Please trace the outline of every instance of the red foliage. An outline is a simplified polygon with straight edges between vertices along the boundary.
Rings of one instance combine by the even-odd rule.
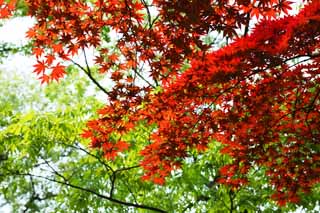
[[[319,149],[320,133],[320,72],[319,68],[320,28],[320,1],[312,0],[297,16],[287,16],[277,18],[280,13],[287,14],[291,8],[291,2],[287,0],[237,0],[233,1],[219,0],[152,0],[153,8],[144,1],[122,0],[97,0],[90,4],[80,0],[66,1],[38,0],[27,0],[30,14],[36,18],[37,24],[27,32],[27,36],[34,41],[35,47],[33,51],[38,60],[34,70],[45,83],[63,77],[65,73],[62,61],[68,60],[84,48],[93,47],[100,51],[95,60],[101,74],[110,75],[115,84],[112,90],[108,92],[109,100],[105,107],[99,111],[100,118],[89,122],[83,136],[91,139],[91,147],[103,149],[107,159],[112,159],[130,147],[128,142],[111,140],[111,134],[124,135],[134,128],[137,123],[141,121],[157,126],[150,138],[152,143],[141,150],[142,159],[141,166],[146,170],[143,179],[162,184],[173,169],[179,168],[189,149],[206,150],[208,143],[215,140],[223,144],[222,153],[230,155],[234,159],[233,163],[222,168],[219,182],[236,188],[247,183],[246,174],[253,165],[266,167],[270,182],[277,189],[272,197],[282,205],[288,202],[299,202],[298,192],[309,192],[314,184],[319,183],[320,161]],[[213,31],[218,32],[228,40],[233,39],[232,43],[215,51],[210,50],[211,45],[202,43],[202,37]],[[110,27],[119,36],[116,42],[117,51],[104,47],[103,29]],[[250,21],[263,17],[249,35],[248,31]],[[182,65],[191,63],[191,67],[185,70]],[[155,18],[149,11],[156,7]],[[163,89],[159,92],[154,92],[159,87]]]
[[[15,9],[15,7],[17,0],[11,0],[7,2],[3,1],[5,0],[0,0],[0,19],[7,18],[9,18],[11,16]]]
[[[174,160],[186,153],[187,147],[192,147],[199,143],[207,144],[212,140],[217,140],[226,146],[221,151],[233,157],[234,161],[231,165],[222,168],[220,182],[238,186],[243,180],[241,176],[243,166],[249,168],[253,165],[265,166],[271,182],[276,188],[275,198],[280,204],[287,201],[294,202],[298,201],[297,197],[299,192],[307,192],[314,184],[320,182],[319,173],[320,165],[318,152],[320,135],[320,102],[319,98],[320,92],[319,48],[320,24],[318,18],[320,14],[320,3],[316,1],[303,9],[296,17],[287,17],[271,21],[267,20],[260,22],[249,36],[238,38],[231,44],[214,52],[205,54],[201,60],[196,59],[192,61],[192,67],[183,73],[172,83],[165,86],[160,98],[156,96],[149,108],[156,110],[148,113],[153,122],[157,122],[160,113],[165,115],[175,110],[175,118],[162,117],[158,130],[154,135],[161,140],[163,147],[154,149],[150,146],[146,147],[145,158],[142,165],[147,161],[150,165],[150,158],[157,155]],[[163,149],[169,144],[177,150],[174,155],[172,149]],[[159,99],[168,100],[164,103],[159,103]],[[162,123],[168,124],[164,128],[160,128]]]
[[[153,99],[148,109],[148,118],[159,125],[158,131],[152,137],[161,139],[157,147],[148,146],[143,153],[145,160],[141,163],[148,170],[144,163],[150,163],[156,154],[161,159],[167,159],[162,163],[166,165],[169,158],[173,163],[177,158],[186,155],[187,147],[193,147],[200,143],[206,144],[213,140],[217,140],[226,146],[220,151],[233,157],[234,163],[222,168],[220,182],[226,183],[236,187],[246,182],[242,177],[252,165],[265,166],[271,183],[277,190],[273,197],[281,204],[286,201],[298,202],[298,192],[308,192],[312,186],[320,181],[319,174],[320,166],[319,155],[320,123],[320,102],[319,98],[320,92],[319,48],[320,24],[318,18],[320,14],[320,4],[318,0],[303,9],[295,18],[290,16],[272,21],[266,20],[259,23],[250,35],[237,39],[231,44],[212,53],[204,53],[204,58],[192,60],[192,67],[183,73],[173,82],[164,86],[164,92]],[[168,118],[164,116],[159,119],[159,114],[166,115],[174,111],[176,116]],[[159,174],[159,170],[152,170],[150,176]]]

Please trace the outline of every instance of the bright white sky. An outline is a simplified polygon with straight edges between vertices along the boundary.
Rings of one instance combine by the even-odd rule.
[[[4,41],[13,43],[18,44],[25,43],[26,41],[25,36],[25,32],[33,25],[34,21],[29,17],[16,17],[18,18],[11,19],[7,21],[6,22],[0,29],[0,41]]]
[[[0,29],[0,42],[6,42],[14,44],[18,46],[27,42],[25,35],[26,31],[33,25],[33,20],[29,17],[23,18],[19,17],[6,21]],[[19,54],[15,54],[17,55],[7,57],[9,58],[4,58],[0,64],[0,72],[6,71],[8,74],[12,72],[18,72],[25,75],[28,73],[32,74],[32,66],[35,62],[31,56],[27,56]]]

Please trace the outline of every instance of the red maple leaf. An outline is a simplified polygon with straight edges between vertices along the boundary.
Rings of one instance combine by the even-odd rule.
[[[37,64],[33,65],[34,69],[35,68],[33,72],[34,72],[38,75],[39,75],[45,72],[45,71],[47,67],[47,66],[44,61],[37,61]]]
[[[61,78],[66,74],[65,70],[65,66],[61,65],[58,63],[57,65],[52,68],[52,71],[50,76],[52,80],[56,80],[57,81]]]

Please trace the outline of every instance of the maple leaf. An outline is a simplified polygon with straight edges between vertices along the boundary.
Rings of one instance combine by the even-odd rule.
[[[31,39],[35,37],[36,37],[37,33],[35,29],[31,28],[26,32],[26,37]]]
[[[153,182],[157,184],[162,185],[165,183],[165,178],[163,177],[154,177],[153,180]]]
[[[110,55],[109,54],[108,59],[109,61],[114,63],[114,62],[118,60],[118,55],[114,53]]]
[[[44,52],[44,50],[45,49],[36,47],[32,49],[33,56],[34,54],[36,57],[37,58],[41,57]]]
[[[54,80],[58,81],[61,78],[66,74],[65,70],[65,66],[64,65],[60,65],[58,62],[58,64],[53,67],[52,66],[52,71],[50,77]]]
[[[41,80],[41,84],[49,83],[50,81],[50,77],[48,75],[44,74],[38,78]]]
[[[35,68],[33,72],[34,72],[38,75],[39,75],[45,72],[45,71],[47,67],[47,66],[44,61],[37,61],[37,64],[33,65],[34,69]]]
[[[289,5],[293,4],[293,2],[286,0],[281,0],[280,2],[279,0],[278,6],[280,10],[286,14],[288,14],[291,9],[292,11],[292,7]]]
[[[79,45],[75,44],[70,44],[70,46],[68,48],[68,54],[72,54],[70,55],[73,56],[77,54],[79,50]]]
[[[114,160],[117,156],[117,151],[113,150],[109,151],[105,151],[104,157],[109,160]]]
[[[7,9],[5,9],[1,8],[0,11],[0,18],[5,18],[9,16],[10,15],[10,11]]]
[[[15,6],[17,2],[17,0],[13,0],[8,3],[5,3],[4,0],[1,0],[0,3],[0,18],[8,18],[12,15],[13,11],[15,8]]]
[[[53,51],[57,53],[59,53],[63,52],[63,45],[61,44],[53,44],[52,47]]]
[[[51,54],[49,54],[46,56],[46,60],[45,63],[49,66],[52,64],[55,59],[55,56]]]
[[[91,138],[93,135],[91,131],[87,130],[83,130],[82,135],[81,133],[81,137],[86,138]]]
[[[129,144],[124,141],[118,141],[115,145],[115,146],[119,152],[121,152],[128,149],[130,145],[131,144]]]

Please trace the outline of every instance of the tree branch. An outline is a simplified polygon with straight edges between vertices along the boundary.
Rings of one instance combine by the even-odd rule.
[[[146,0],[141,0],[147,12],[148,21],[149,29],[152,29],[152,26],[153,24],[151,20],[151,14],[148,6],[146,2],[144,1]]]
[[[110,95],[110,93],[103,87],[102,86],[96,79],[92,76],[91,69],[87,67],[88,70],[87,70],[82,66],[78,63],[71,59],[70,60],[71,62],[83,71],[96,86],[103,92],[108,95]],[[87,60],[85,55],[85,60],[87,65]]]
[[[74,149],[79,150],[90,156],[94,158],[106,168],[112,172],[114,172],[114,169],[109,165],[102,160],[102,158],[91,153],[85,149],[76,144],[75,142],[76,146],[75,146],[71,144],[67,144],[62,142],[56,142],[63,145]]]
[[[90,189],[69,183],[61,181],[43,176],[33,174],[29,173],[24,173],[14,172],[10,175],[26,176],[38,178],[46,180],[52,182],[56,183],[69,187],[83,191],[94,195],[98,197],[109,201],[115,203],[126,206],[131,207],[133,207],[141,209],[151,210],[157,212],[166,213],[167,211],[154,207],[149,206],[140,204],[136,204],[120,200],[101,194],[91,189]]]
[[[250,17],[250,12],[248,12],[246,16],[246,22],[247,22],[245,26],[244,33],[244,37],[246,37],[249,31]]]

